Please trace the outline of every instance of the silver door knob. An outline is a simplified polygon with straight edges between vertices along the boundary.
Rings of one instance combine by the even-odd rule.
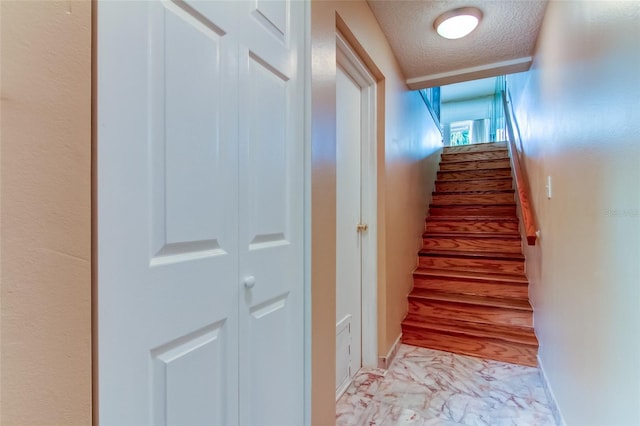
[[[249,276],[244,279],[244,285],[246,289],[252,289],[255,285],[255,277],[253,276]]]

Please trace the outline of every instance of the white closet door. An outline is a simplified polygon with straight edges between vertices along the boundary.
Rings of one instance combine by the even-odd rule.
[[[338,371],[345,371],[344,364],[348,363],[349,376],[341,383],[336,383],[340,392],[340,385],[345,386],[362,365],[362,247],[361,233],[357,232],[357,227],[361,220],[361,159],[362,137],[361,125],[362,109],[362,95],[360,86],[338,65],[336,85],[336,114],[337,156],[336,184],[337,188],[336,201],[336,314],[337,353],[336,358]],[[345,330],[349,331],[347,340],[344,336]],[[347,328],[344,321],[348,321]]]
[[[302,206],[303,95],[301,66],[304,7],[293,1],[247,2],[189,1],[99,2],[97,6],[98,56],[97,125],[98,155],[98,311],[99,417],[100,425],[300,425],[303,417]]]
[[[240,79],[239,123],[240,175],[240,277],[250,281],[241,296],[240,315],[240,408],[241,424],[261,426],[295,426],[303,424],[303,247],[302,243],[303,221],[304,107],[303,88],[304,1],[257,1],[249,3],[242,16],[239,57]]]

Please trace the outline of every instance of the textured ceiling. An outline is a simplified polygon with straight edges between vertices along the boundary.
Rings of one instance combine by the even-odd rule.
[[[546,6],[548,0],[472,0],[468,1],[452,0],[445,1],[423,0],[367,0],[389,42],[404,73],[408,86],[413,89],[430,87],[527,70],[529,66]],[[475,6],[483,12],[483,18],[478,27],[467,37],[455,40],[448,40],[439,36],[433,27],[433,21],[443,12],[464,6]]]

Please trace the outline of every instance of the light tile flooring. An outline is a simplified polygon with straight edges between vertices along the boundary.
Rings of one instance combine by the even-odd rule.
[[[538,369],[405,345],[401,345],[394,361],[388,370],[375,369],[361,370],[337,404],[336,425],[397,426],[457,425],[530,426],[556,425],[549,405]]]

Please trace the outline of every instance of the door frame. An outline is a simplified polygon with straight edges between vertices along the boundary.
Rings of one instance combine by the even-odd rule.
[[[361,147],[361,215],[362,223],[368,224],[368,230],[362,234],[361,293],[361,305],[362,343],[361,347],[362,367],[377,367],[378,360],[377,339],[377,238],[377,119],[377,80],[340,31],[336,31],[336,66],[340,66],[353,80],[361,89],[362,97],[361,114],[362,118],[361,125],[362,142]]]

